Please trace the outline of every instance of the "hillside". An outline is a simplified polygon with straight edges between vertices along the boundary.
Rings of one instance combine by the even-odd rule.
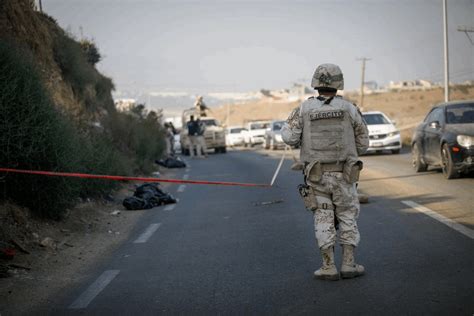
[[[29,51],[33,54],[35,63],[40,72],[44,84],[48,90],[53,102],[62,112],[74,117],[83,116],[96,118],[99,116],[114,110],[113,100],[111,94],[113,87],[111,80],[100,74],[92,64],[74,65],[78,59],[78,52],[81,48],[79,43],[62,29],[52,17],[34,10],[30,1],[26,0],[1,0],[0,5],[0,40],[12,43]]]
[[[402,135],[405,141],[410,139],[414,126],[421,121],[432,106],[444,100],[444,90],[440,88],[423,91],[403,91],[366,95],[364,101],[364,111],[377,110],[384,112],[397,123],[398,127],[402,130]],[[265,120],[286,119],[290,111],[300,103],[294,102],[274,101],[269,98],[265,98],[258,101],[231,105],[224,105],[213,109],[213,115],[217,117],[222,123],[227,123],[227,113],[230,112],[229,121],[229,126],[238,125],[243,125],[246,121],[257,120]],[[474,99],[474,86],[456,86],[451,88],[451,100],[459,100]],[[349,94],[344,97],[354,102],[358,103],[358,95],[354,94]]]

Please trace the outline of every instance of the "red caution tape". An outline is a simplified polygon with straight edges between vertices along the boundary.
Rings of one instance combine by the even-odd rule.
[[[112,175],[99,175],[79,173],[56,172],[46,171],[40,171],[28,170],[5,168],[0,168],[0,172],[13,173],[27,174],[36,175],[53,176],[64,177],[71,177],[93,179],[101,179],[119,181],[132,181],[155,182],[178,183],[209,185],[239,186],[250,187],[271,187],[271,184],[261,184],[249,183],[229,182],[205,181],[188,180],[167,179],[144,177],[110,176]]]

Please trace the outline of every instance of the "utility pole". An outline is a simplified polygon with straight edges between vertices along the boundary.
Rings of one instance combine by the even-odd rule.
[[[472,39],[469,34],[470,33],[474,32],[474,27],[459,26],[457,30],[461,32],[464,32],[468,38],[472,45],[474,45],[474,41]]]
[[[42,7],[42,0],[39,0],[39,6],[40,12],[43,12]]]
[[[445,98],[445,102],[449,102],[449,61],[448,42],[447,21],[447,0],[443,0],[443,11],[444,33],[444,78],[445,92],[444,94]]]
[[[364,92],[365,73],[366,61],[372,60],[369,58],[363,57],[356,59],[362,61],[362,68],[360,92],[360,102],[359,106],[361,111],[363,110]]]

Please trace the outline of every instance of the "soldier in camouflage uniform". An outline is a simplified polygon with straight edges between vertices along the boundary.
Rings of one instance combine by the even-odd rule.
[[[319,96],[310,98],[293,110],[282,129],[282,136],[285,143],[289,145],[301,145],[300,159],[305,166],[304,173],[305,184],[299,187],[300,192],[304,199],[306,207],[314,213],[315,234],[322,257],[322,267],[314,272],[315,277],[320,279],[335,280],[341,278],[352,278],[364,274],[364,267],[355,263],[354,256],[354,248],[358,245],[360,237],[356,221],[358,217],[360,208],[356,187],[362,163],[357,157],[366,151],[369,145],[367,128],[357,107],[353,104],[336,95],[337,90],[343,90],[343,75],[339,67],[333,64],[322,64],[316,69],[312,81],[312,87],[318,90]],[[334,262],[334,246],[337,238],[335,220],[339,223],[339,240],[343,250],[343,257],[340,276]]]

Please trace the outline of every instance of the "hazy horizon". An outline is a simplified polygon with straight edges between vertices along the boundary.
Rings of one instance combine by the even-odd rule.
[[[289,87],[295,81],[309,85],[313,71],[318,64],[329,62],[339,64],[345,75],[346,91],[360,87],[361,67],[358,57],[368,57],[365,80],[385,85],[390,81],[421,79],[443,81],[443,46],[442,1],[245,1],[196,1],[68,0],[43,0],[43,9],[58,20],[59,24],[77,36],[82,36],[94,39],[104,57],[97,67],[113,79],[118,90],[137,89],[156,91],[181,91],[201,93],[217,91],[254,91],[263,88],[273,89]],[[458,26],[474,26],[474,0],[448,1],[450,68],[451,81],[458,82],[474,79],[474,47],[464,33],[456,31]]]

